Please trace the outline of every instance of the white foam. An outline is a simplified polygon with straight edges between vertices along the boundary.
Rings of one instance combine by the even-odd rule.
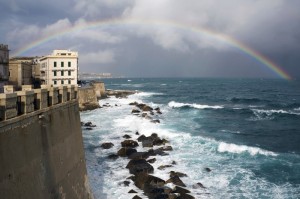
[[[256,155],[261,154],[259,155],[273,156],[277,156],[277,154],[273,152],[265,150],[255,147],[251,147],[243,145],[230,144],[222,142],[221,142],[218,147],[218,151],[222,153],[226,152],[235,153],[239,154],[247,152],[248,153],[253,156]]]
[[[186,103],[181,103],[173,101],[172,101],[168,103],[168,106],[172,108],[190,107],[198,109],[220,109],[224,108],[223,106],[215,105],[216,106],[206,105],[197,104],[193,103],[194,104]]]
[[[300,113],[295,113],[297,112],[283,110],[281,109],[277,110],[273,109],[269,110],[259,109],[253,109],[252,112],[253,110],[255,114],[264,114],[268,116],[272,116],[274,114],[287,114],[296,115],[300,115]]]

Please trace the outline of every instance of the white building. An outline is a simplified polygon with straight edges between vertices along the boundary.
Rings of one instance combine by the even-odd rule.
[[[78,76],[78,52],[74,52],[69,50],[54,50],[52,54],[47,56],[45,56],[39,59],[41,75],[41,83],[43,84],[56,86],[73,84],[77,84]]]

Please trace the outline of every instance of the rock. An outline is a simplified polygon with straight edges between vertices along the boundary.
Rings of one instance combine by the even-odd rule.
[[[142,111],[146,112],[154,110],[153,109],[153,108],[147,105],[146,105],[142,107]]]
[[[191,194],[179,194],[181,195],[177,198],[180,199],[195,199],[195,197],[190,195]]]
[[[136,195],[131,199],[142,199],[142,198]]]
[[[160,149],[152,150],[154,149],[149,149],[148,152],[149,156],[154,156],[158,155],[165,156],[169,154],[167,153],[166,153]]]
[[[147,116],[146,114],[145,119],[150,120],[152,120],[152,116],[151,118],[148,114]]]
[[[151,137],[145,137],[142,141],[142,146],[145,147],[153,147],[153,138]]]
[[[195,184],[192,186],[194,189],[202,188],[205,189],[207,188],[201,183],[199,182]]]
[[[141,111],[136,109],[132,109],[131,113],[140,113]]]
[[[150,122],[154,123],[160,123],[160,120],[159,119],[155,119]]]
[[[182,177],[186,177],[188,176],[184,173],[172,171],[168,172],[170,173],[170,178],[174,177],[175,176]]]
[[[119,157],[117,154],[112,154],[108,155],[108,158],[111,159],[115,160],[116,159]]]
[[[84,126],[89,127],[95,127],[97,126],[91,123],[93,122],[88,122],[84,124]]]
[[[158,112],[157,110],[157,114],[161,114],[163,113],[159,110]]]
[[[130,139],[132,137],[126,134],[123,136],[123,138],[128,139]]]
[[[99,108],[100,108],[100,106],[98,102],[87,102],[85,103],[79,104],[79,111],[84,111],[93,110]]]
[[[174,185],[183,186],[181,187],[186,187],[186,186],[177,175],[174,176],[170,178],[170,179],[165,182],[168,183],[173,183]]]
[[[152,115],[153,117],[154,113],[153,111],[152,111],[150,111],[150,115]]]
[[[106,142],[108,143],[102,143],[101,146],[103,149],[109,149],[114,146],[114,144],[110,142]]]
[[[122,183],[126,186],[129,186],[130,182],[129,181],[125,181]]]
[[[171,165],[162,165],[157,168],[160,170],[164,170],[165,168],[174,167]]]
[[[159,145],[157,146],[162,145],[163,145],[168,142],[168,141],[164,139],[160,139],[159,136],[157,139],[156,137],[153,141],[153,145]]]
[[[204,169],[208,172],[211,172],[211,169],[210,168],[206,168]]]
[[[172,151],[173,150],[172,146],[164,146],[166,147],[161,147],[161,150],[166,151]]]
[[[176,161],[172,161],[172,163],[170,164],[176,165],[178,163]]]
[[[146,161],[149,163],[154,163],[156,160],[156,158],[153,158]]]
[[[93,130],[93,128],[92,127],[89,127],[85,128],[85,130]]]
[[[120,149],[117,153],[119,156],[124,157],[131,155],[133,153],[137,152],[137,150],[133,148],[129,147],[124,147]]]
[[[81,126],[84,126],[85,123],[83,122],[81,122]]]
[[[158,107],[153,110],[158,111],[161,109]]]
[[[184,188],[179,186],[175,186],[173,192],[178,193],[181,195],[187,194],[188,193],[192,193],[190,191]]]
[[[130,173],[136,175],[140,173],[144,173],[148,174],[149,173],[153,173],[154,169],[145,159],[134,159],[130,160],[126,167],[127,168],[128,168]]]
[[[146,152],[134,152],[136,153],[133,153],[127,157],[130,159],[147,159],[149,156],[150,155]]]
[[[140,142],[141,142],[146,139],[148,138],[144,135],[142,135],[140,136],[136,139]]]
[[[135,190],[131,189],[128,193],[137,193]]]
[[[149,193],[152,189],[153,188],[157,187],[161,187],[164,186],[165,182],[165,181],[155,176],[147,174],[148,173],[140,173],[136,175],[135,184],[137,187]]]
[[[121,141],[121,146],[124,147],[136,147],[140,145],[135,141],[133,140],[126,140],[122,142]]]
[[[139,135],[139,132],[138,131],[134,134]]]
[[[130,105],[134,105],[135,106],[139,104],[135,101],[136,102],[132,102],[128,104]]]
[[[147,116],[147,113],[141,113],[143,114],[140,116],[145,117]]]
[[[158,134],[156,133],[152,133],[150,137],[152,137],[154,139],[158,138]]]

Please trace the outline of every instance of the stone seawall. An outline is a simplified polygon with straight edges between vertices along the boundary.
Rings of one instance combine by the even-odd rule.
[[[24,199],[50,199],[54,198],[77,199],[89,199],[93,197],[90,191],[86,168],[85,159],[79,113],[78,100],[71,97],[66,97],[64,90],[56,96],[60,98],[58,103],[45,108],[17,116],[0,122],[0,198],[11,199],[21,198]],[[23,106],[27,107],[26,102]],[[68,101],[64,102],[66,98]],[[51,104],[51,101],[47,101]]]

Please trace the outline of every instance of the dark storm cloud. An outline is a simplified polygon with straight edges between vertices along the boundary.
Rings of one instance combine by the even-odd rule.
[[[162,26],[154,26],[150,24],[134,27],[129,26],[121,27],[87,29],[63,35],[35,48],[31,49],[26,53],[47,54],[54,48],[64,48],[80,51],[80,70],[100,72],[111,72],[117,74],[131,76],[212,76],[275,77],[274,73],[251,58],[240,53],[239,50],[213,37],[209,38],[190,32],[188,27],[198,27],[210,29],[221,34],[228,35],[239,40],[248,46],[270,58],[294,76],[300,76],[299,66],[300,16],[298,9],[300,5],[300,1],[294,0],[247,0],[243,1],[237,0],[220,1],[214,0],[180,0],[176,1],[164,0],[92,0],[80,1],[70,0],[60,1],[56,0],[50,1],[16,0],[7,1],[1,0],[0,13],[0,25],[1,43],[8,43],[13,52],[17,49],[41,37],[46,37],[62,30],[67,30],[80,24],[86,24],[90,21],[94,21],[112,18],[132,18],[140,20],[170,21],[187,26],[186,30],[179,30],[168,25]]]

